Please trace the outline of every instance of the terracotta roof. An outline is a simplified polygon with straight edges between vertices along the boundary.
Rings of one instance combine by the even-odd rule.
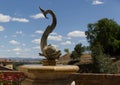
[[[0,62],[12,62],[12,60],[3,58],[0,58]]]

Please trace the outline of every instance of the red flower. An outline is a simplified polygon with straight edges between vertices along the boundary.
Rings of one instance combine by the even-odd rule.
[[[0,83],[2,83],[8,85],[13,85],[15,83],[19,84],[20,83],[27,77],[23,74],[25,73],[19,72],[14,72],[10,71],[12,72],[0,72]]]

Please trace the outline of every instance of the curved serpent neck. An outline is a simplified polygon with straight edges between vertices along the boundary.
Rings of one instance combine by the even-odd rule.
[[[47,46],[47,39],[49,34],[54,30],[57,23],[57,20],[55,15],[53,11],[51,10],[46,10],[46,11],[40,8],[40,9],[45,17],[46,18],[47,18],[46,15],[49,14],[52,16],[52,21],[51,25],[48,25],[42,36],[40,45],[41,47],[41,51],[43,52],[44,47]]]

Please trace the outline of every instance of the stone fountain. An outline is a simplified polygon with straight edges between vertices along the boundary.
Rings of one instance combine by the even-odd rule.
[[[41,50],[43,52],[38,54],[41,56],[43,56],[47,59],[43,60],[43,64],[42,66],[40,65],[24,65],[19,67],[19,71],[21,71],[25,73],[27,77],[27,79],[25,79],[22,83],[22,85],[71,85],[72,79],[71,75],[77,72],[80,69],[76,66],[64,65],[56,65],[56,61],[59,57],[61,55],[61,51],[56,49],[54,46],[50,45],[47,44],[47,40],[48,36],[54,29],[57,23],[56,17],[53,11],[51,10],[44,10],[39,7],[39,8],[45,17],[45,18],[49,18],[47,16],[47,14],[50,14],[52,17],[52,24],[47,26],[47,27],[42,36],[40,44]]]

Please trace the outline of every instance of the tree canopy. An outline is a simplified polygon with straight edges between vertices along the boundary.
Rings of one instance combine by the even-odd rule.
[[[84,53],[84,48],[80,42],[79,44],[78,44],[74,47],[74,51],[72,51],[71,56],[72,60],[73,59],[79,58],[82,54],[83,51]]]
[[[85,32],[85,33],[87,37],[87,39],[90,44],[91,48],[92,48],[97,44],[99,43],[102,47],[103,48],[102,51],[106,54],[112,55],[113,56],[120,55],[120,25],[115,22],[115,21],[111,19],[104,18],[95,23],[92,23],[88,24],[88,31]]]
[[[65,48],[64,51],[65,52],[68,54],[70,53],[68,48]]]

